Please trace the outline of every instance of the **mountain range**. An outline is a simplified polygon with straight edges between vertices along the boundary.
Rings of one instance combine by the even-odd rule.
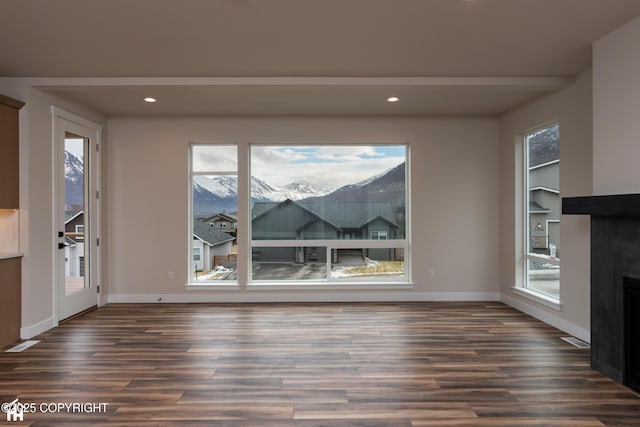
[[[528,156],[529,158],[529,166],[532,167],[554,161],[559,159],[559,143],[560,137],[559,132],[559,125],[554,125],[533,134],[528,140],[529,150]]]
[[[258,178],[251,177],[252,198],[256,201],[278,201],[288,199],[297,200],[313,196],[328,194],[330,191],[329,187],[318,186],[305,181],[297,181],[282,187],[273,186]],[[237,177],[233,176],[217,176],[213,178],[206,176],[196,176],[194,179],[194,190],[199,191],[207,191],[220,198],[237,197]]]
[[[394,209],[400,208],[404,211],[405,163],[401,164],[382,173],[353,184],[349,184],[332,191],[329,187],[300,180],[281,187],[273,186],[255,177],[251,177],[251,198],[252,204],[256,202],[276,202],[288,199],[295,200],[315,200],[320,199],[339,202],[389,202]],[[233,212],[237,211],[237,176],[217,176],[212,178],[205,176],[197,176],[194,180],[193,190],[194,214],[198,216],[204,216],[222,211]]]
[[[401,164],[382,173],[353,184],[346,185],[334,190],[325,185],[312,183],[302,180],[298,180],[281,187],[270,184],[256,177],[251,177],[251,198],[252,204],[256,202],[275,202],[287,200],[322,199],[329,201],[344,202],[388,202],[395,208],[404,209],[405,163]],[[237,208],[237,176],[195,176],[193,184],[193,213],[198,216],[204,216],[221,212],[235,212]],[[81,209],[83,198],[83,161],[69,152],[65,152],[65,204],[70,207],[77,206]]]

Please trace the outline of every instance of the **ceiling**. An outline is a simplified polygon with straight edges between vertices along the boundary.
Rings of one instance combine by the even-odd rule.
[[[572,78],[591,67],[591,44],[614,29],[640,15],[640,0],[134,0],[0,0],[0,77],[36,77],[33,84],[111,115],[135,114],[499,114],[532,98],[565,87]],[[144,105],[139,98],[152,95],[160,101],[153,105]],[[385,100],[391,93],[400,97],[400,102],[390,106]]]
[[[347,115],[496,115],[533,97],[565,87],[574,80],[570,78],[465,79],[461,78],[444,79],[374,78],[337,79],[331,78],[275,79],[271,78],[226,78],[223,83],[218,79],[163,79],[163,85],[153,84],[156,79],[144,79],[147,84],[119,85],[41,86],[44,90],[91,107],[108,115]],[[150,105],[141,100],[150,95],[159,101]],[[386,101],[389,96],[397,96],[401,101],[392,104]]]

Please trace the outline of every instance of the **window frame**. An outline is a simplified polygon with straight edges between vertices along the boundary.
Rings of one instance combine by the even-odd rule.
[[[188,240],[188,250],[187,258],[188,262],[187,279],[185,286],[186,289],[203,289],[238,288],[238,280],[217,280],[197,282],[193,280],[192,274],[196,271],[197,263],[201,263],[204,267],[205,262],[202,256],[204,251],[200,249],[200,261],[194,260],[194,250],[199,248],[194,248],[194,242],[202,239],[196,239],[194,231],[193,192],[193,186],[195,177],[200,176],[235,176],[237,179],[237,184],[238,200],[240,196],[240,149],[239,144],[226,142],[214,143],[192,143],[188,143],[188,210],[188,228],[187,232]],[[236,170],[200,170],[194,171],[194,147],[231,147],[235,148],[236,154]],[[241,267],[237,264],[237,271]]]
[[[556,126],[560,127],[559,121],[552,121],[540,126],[532,128],[525,132],[522,136],[522,210],[523,215],[522,224],[522,246],[521,250],[522,258],[522,276],[521,281],[514,289],[518,294],[523,295],[552,308],[559,310],[561,309],[560,298],[532,287],[529,284],[529,280],[530,262],[540,262],[560,266],[560,259],[546,255],[533,253],[531,249],[531,225],[529,205],[531,188],[529,187],[530,177],[530,171],[545,166],[555,164],[560,165],[560,157],[555,160],[531,167],[529,165],[529,137],[533,134]],[[548,222],[560,223],[560,215],[558,219],[546,220],[546,238],[548,242]],[[558,194],[560,194],[560,179],[558,176]],[[560,292],[560,280],[558,286]]]
[[[287,284],[306,286],[315,285],[329,286],[338,284],[346,284],[359,287],[375,286],[387,284],[412,285],[410,254],[411,223],[410,194],[410,144],[406,143],[346,143],[342,144],[328,143],[251,143],[248,147],[249,165],[248,170],[250,183],[251,169],[251,153],[253,147],[319,147],[380,146],[403,146],[405,150],[405,239],[380,240],[362,239],[346,239],[281,240],[253,240],[250,236],[249,245],[248,286],[259,288],[270,285],[280,285],[287,286]],[[254,280],[252,276],[252,259],[251,254],[254,248],[261,247],[326,247],[326,262],[327,274],[325,279],[299,281],[295,280]],[[331,254],[334,249],[377,249],[377,248],[400,249],[404,250],[404,275],[400,277],[379,277],[363,279],[343,278],[331,278]],[[251,220],[248,220],[248,235],[252,236]],[[251,191],[249,183],[249,192]]]
[[[193,265],[192,255],[193,245],[193,181],[196,175],[232,175],[238,178],[238,201],[237,240],[238,244],[237,265],[238,281],[224,280],[201,282],[196,282],[189,276],[185,288],[191,290],[279,290],[283,289],[324,290],[335,288],[346,289],[413,289],[411,269],[411,191],[410,182],[411,152],[409,143],[305,143],[301,142],[289,143],[285,142],[255,143],[242,142],[234,143],[198,143],[189,143],[189,215],[188,220],[189,234],[189,275]],[[405,146],[405,239],[379,240],[299,240],[295,241],[285,240],[251,240],[251,148],[258,146],[376,146]],[[293,281],[283,280],[252,280],[252,249],[260,247],[291,247],[293,242],[297,247],[325,247],[327,252],[327,263],[328,275],[331,271],[331,254],[333,249],[349,249],[374,248],[402,249],[404,254],[404,276],[391,278],[373,277],[364,280],[332,278],[317,280]],[[237,168],[236,172],[201,171],[193,172],[193,146],[234,146],[237,150]],[[244,202],[240,200],[241,196],[248,199]],[[243,230],[243,222],[248,223]]]

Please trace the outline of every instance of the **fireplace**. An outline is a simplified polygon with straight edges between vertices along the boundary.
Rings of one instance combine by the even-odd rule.
[[[624,302],[625,334],[624,352],[625,356],[624,375],[624,380],[625,384],[634,389],[640,392],[640,278],[624,277]]]
[[[618,382],[640,391],[640,194],[563,198],[563,214],[591,215],[591,366]]]

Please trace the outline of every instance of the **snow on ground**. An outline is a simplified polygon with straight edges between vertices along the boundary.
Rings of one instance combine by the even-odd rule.
[[[201,282],[208,282],[216,280],[221,280],[225,279],[228,274],[234,271],[225,267],[219,264],[215,269],[205,273],[198,273],[195,278],[196,281]]]
[[[256,280],[326,280],[326,263],[307,263],[303,264],[291,263],[274,263],[257,263],[253,265],[252,277]],[[366,263],[357,266],[351,265],[344,266],[334,265],[331,271],[331,278],[336,279],[372,277],[404,277],[404,263],[395,261],[376,261],[368,259]],[[198,282],[211,282],[216,280],[235,279],[235,270],[219,266],[214,271],[198,273],[194,279]]]

